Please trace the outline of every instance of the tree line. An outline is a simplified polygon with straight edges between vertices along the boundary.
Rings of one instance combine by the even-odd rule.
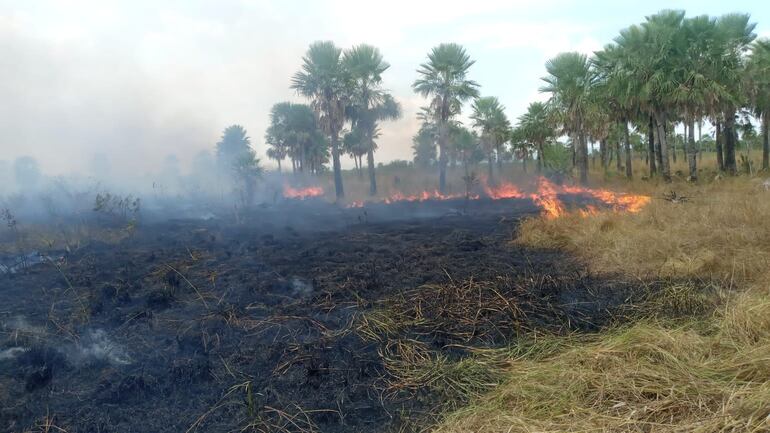
[[[468,77],[474,62],[460,44],[443,43],[430,50],[424,63],[419,66],[412,90],[429,101],[418,114],[422,126],[413,139],[415,164],[438,167],[440,192],[446,190],[446,171],[449,164],[487,161],[487,181],[493,184],[504,160],[536,158],[536,171],[542,171],[560,138],[566,137],[572,166],[581,182],[587,182],[590,143],[598,143],[601,163],[606,170],[614,154],[617,168],[632,178],[632,140],[642,143],[650,175],[660,174],[667,181],[671,179],[670,159],[676,142],[674,131],[680,124],[685,129],[683,144],[692,181],[699,177],[695,131],[706,122],[714,125],[718,170],[733,174],[737,172],[736,150],[740,116],[760,119],[764,170],[768,170],[768,119],[770,115],[770,41],[757,39],[749,14],[686,17],[684,11],[664,10],[620,31],[613,41],[591,56],[575,52],[561,53],[546,63],[541,92],[549,95],[547,102],[533,102],[513,125],[505,115],[505,108],[495,96],[481,96],[479,84]],[[380,122],[400,118],[400,106],[383,86],[382,74],[390,67],[376,47],[360,45],[344,50],[327,40],[312,43],[303,58],[302,68],[291,79],[290,87],[309,100],[308,105],[284,102],[273,105],[265,138],[269,146],[268,156],[280,164],[288,157],[293,172],[320,173],[331,157],[337,198],[344,196],[339,157],[342,152],[351,155],[360,174],[366,162],[372,196],[377,192],[374,157]],[[465,103],[470,103],[470,128],[458,121]]]
[[[467,71],[474,63],[460,45],[443,44],[433,50],[418,71],[420,77],[414,84],[415,91],[431,99],[421,114],[423,124],[413,141],[415,163],[426,164],[437,159],[440,172],[440,187],[444,187],[445,167],[454,154],[467,152],[456,120],[465,101],[473,100],[471,120],[476,131],[476,144],[488,157],[488,177],[492,179],[493,155],[500,164],[506,155],[506,147],[525,162],[529,155],[537,155],[537,171],[542,170],[548,150],[560,137],[567,136],[573,164],[582,183],[587,181],[589,153],[587,143],[598,143],[602,166],[606,169],[614,152],[618,171],[624,169],[626,177],[632,178],[632,137],[635,131],[644,135],[645,153],[650,175],[660,174],[667,181],[671,179],[670,157],[676,161],[674,129],[682,124],[690,181],[698,178],[698,167],[695,129],[706,121],[714,125],[718,169],[733,175],[737,172],[736,151],[740,118],[757,118],[761,124],[762,146],[762,170],[769,170],[768,121],[770,114],[770,40],[757,40],[749,14],[728,14],[720,17],[700,16],[686,18],[684,11],[665,10],[646,18],[644,22],[622,30],[612,43],[590,56],[575,52],[563,53],[548,61],[541,91],[550,95],[547,102],[533,102],[512,128],[507,124],[503,108],[494,97],[479,97],[478,84],[467,78]],[[625,161],[621,161],[621,142],[624,150]]]
[[[375,195],[377,191],[374,154],[380,134],[379,124],[383,121],[398,119],[401,115],[401,106],[383,86],[382,74],[389,68],[378,48],[363,43],[344,51],[328,40],[312,43],[304,56],[301,69],[292,77],[290,87],[309,100],[309,105],[286,102],[275,104],[270,112],[270,125],[266,131],[265,140],[269,147],[267,156],[277,161],[281,171],[281,161],[288,157],[291,161],[293,171],[315,174],[322,170],[330,155],[332,160],[336,197],[344,197],[344,187],[341,176],[340,153],[345,151],[353,158],[359,171],[363,169],[363,159],[365,155],[370,187],[370,194]]]

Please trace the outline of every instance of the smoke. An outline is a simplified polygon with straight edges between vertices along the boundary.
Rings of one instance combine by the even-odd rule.
[[[29,351],[34,347],[46,346],[50,347],[64,357],[70,365],[81,366],[96,362],[106,362],[116,366],[129,365],[134,361],[123,346],[113,341],[106,331],[99,329],[86,330],[76,343],[61,343],[59,339],[51,337],[46,329],[40,326],[30,325],[24,317],[16,317],[0,325],[0,328],[12,336],[11,340],[18,341],[30,341],[29,345],[14,346],[0,351],[0,361],[13,359]]]

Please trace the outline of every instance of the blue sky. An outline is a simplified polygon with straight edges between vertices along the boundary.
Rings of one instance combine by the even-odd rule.
[[[482,85],[481,94],[499,96],[512,120],[521,115],[529,102],[546,98],[538,92],[545,61],[561,51],[591,52],[610,42],[620,29],[664,8],[686,9],[688,15],[750,12],[760,35],[770,37],[770,1],[698,1],[594,2],[559,0],[505,1],[494,0],[458,1],[252,1],[240,0],[114,1],[0,0],[0,101],[0,161],[27,154],[38,158],[46,171],[56,174],[87,169],[95,153],[103,153],[117,164],[116,175],[134,175],[157,169],[166,155],[175,154],[185,164],[199,151],[212,148],[224,126],[238,122],[246,127],[259,154],[264,154],[263,136],[271,104],[285,100],[300,100],[288,87],[290,76],[298,69],[304,49],[314,40],[331,39],[344,48],[363,42],[379,46],[391,67],[385,74],[385,83],[404,107],[404,119],[383,125],[379,161],[411,158],[411,138],[419,126],[413,115],[424,101],[410,90],[416,69],[430,48],[441,42],[456,42],[465,46],[476,63],[469,76]]]

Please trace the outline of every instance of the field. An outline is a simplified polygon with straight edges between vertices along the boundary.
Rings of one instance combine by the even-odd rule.
[[[768,260],[770,196],[759,177],[722,178],[705,170],[698,185],[644,179],[641,169],[633,182],[593,170],[592,186],[650,196],[638,213],[612,209],[584,192],[557,194],[566,211],[554,219],[543,213],[542,203],[527,196],[493,200],[486,197],[337,206],[322,197],[265,204],[240,215],[148,221],[133,228],[94,226],[66,231],[20,222],[18,232],[3,231],[3,260],[9,261],[21,240],[45,253],[39,263],[0,275],[0,431],[19,432],[235,431],[286,432],[432,431],[443,432],[616,431],[766,431],[770,426],[770,310]],[[381,196],[434,190],[436,174],[387,167],[378,174]],[[363,201],[369,185],[348,171],[346,181],[350,201]],[[531,174],[506,165],[506,180],[516,185],[532,183]],[[453,193],[465,190],[457,169],[450,180]]]

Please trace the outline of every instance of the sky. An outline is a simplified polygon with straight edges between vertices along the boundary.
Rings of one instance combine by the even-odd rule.
[[[372,2],[360,0],[209,0],[0,0],[0,162],[27,155],[37,158],[44,172],[56,175],[93,170],[95,162],[108,160],[114,176],[143,176],[158,170],[170,155],[175,155],[185,169],[200,150],[212,150],[226,125],[241,124],[248,130],[253,146],[266,165],[264,135],[271,106],[280,101],[303,101],[288,86],[310,42],[329,39],[344,48],[363,43],[378,46],[391,66],[384,75],[384,84],[403,106],[403,119],[382,124],[377,160],[411,159],[412,137],[420,126],[414,115],[425,101],[410,89],[419,66],[431,48],[442,42],[461,43],[476,62],[468,77],[480,83],[482,96],[497,96],[514,122],[532,101],[548,99],[539,91],[546,61],[560,52],[578,51],[590,54],[610,42],[620,30],[664,8],[685,9],[689,15],[750,12],[760,36],[770,37],[770,1],[637,1],[507,0],[441,1],[423,0]],[[343,166],[352,167],[352,160],[343,158]]]

